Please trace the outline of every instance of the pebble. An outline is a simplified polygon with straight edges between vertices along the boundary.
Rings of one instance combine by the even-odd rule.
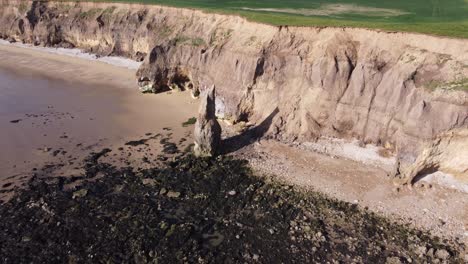
[[[153,186],[156,185],[156,180],[150,178],[146,178],[142,180],[142,183],[145,185]]]
[[[80,189],[82,190],[75,191],[72,196],[72,200],[73,199],[86,196],[88,192],[88,190],[86,189]]]
[[[435,252],[435,256],[440,259],[443,260],[445,260],[449,258],[450,257],[450,253],[447,250],[443,249],[439,249]]]
[[[232,196],[236,195],[236,191],[234,190],[232,190],[228,192],[228,195]]]
[[[384,263],[389,264],[400,264],[402,263],[398,257],[387,257],[386,262]]]
[[[425,254],[426,254],[427,248],[424,246],[419,246],[421,247],[417,247],[415,250],[415,253],[419,256],[421,257],[422,256]]]
[[[179,192],[172,191],[168,191],[167,193],[167,197],[173,198],[177,198],[180,197],[181,193]]]
[[[430,257],[433,257],[434,251],[434,249],[430,248],[427,252],[426,254]]]

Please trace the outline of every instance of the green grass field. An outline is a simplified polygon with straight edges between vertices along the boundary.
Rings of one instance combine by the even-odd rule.
[[[254,21],[276,25],[313,26],[343,26],[373,28],[395,31],[405,31],[464,38],[468,38],[468,0],[330,0],[194,0],[101,0],[115,2],[137,2],[149,4],[157,4],[170,6],[196,8],[211,12],[234,14],[240,15]]]

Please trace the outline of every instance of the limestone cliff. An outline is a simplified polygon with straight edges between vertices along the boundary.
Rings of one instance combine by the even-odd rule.
[[[273,118],[268,135],[285,140],[309,140],[320,136],[355,137],[363,141],[390,146],[415,156],[424,142],[447,130],[468,126],[468,40],[435,37],[417,34],[380,32],[363,29],[343,28],[319,28],[277,27],[249,22],[240,17],[209,14],[194,10],[129,4],[46,2],[31,2],[0,0],[0,36],[11,40],[50,46],[76,47],[102,55],[118,55],[145,61],[137,73],[138,85],[156,91],[175,86],[188,89],[203,90],[215,84],[217,91],[217,115],[234,121],[244,120],[260,122],[278,108],[279,112]]]
[[[433,141],[426,144],[414,163],[406,167],[401,168],[402,172],[402,179],[404,183],[413,183],[417,181],[419,176],[420,177],[436,171],[442,171],[453,175],[462,182],[468,183],[468,129],[455,129],[438,135]]]

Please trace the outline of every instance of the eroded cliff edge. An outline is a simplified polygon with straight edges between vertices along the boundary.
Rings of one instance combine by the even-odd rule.
[[[379,32],[363,29],[277,27],[249,22],[240,17],[209,14],[193,10],[131,4],[80,3],[0,0],[0,36],[6,39],[47,46],[77,47],[101,55],[117,55],[145,61],[137,73],[138,84],[146,89],[157,91],[173,86],[201,91],[215,84],[217,93],[217,115],[235,122],[241,121],[258,122],[270,118],[271,125],[266,135],[283,140],[311,140],[321,136],[358,138],[364,142],[379,144],[414,157],[420,150],[423,143],[448,130],[468,127],[468,40],[435,37],[416,34]]]

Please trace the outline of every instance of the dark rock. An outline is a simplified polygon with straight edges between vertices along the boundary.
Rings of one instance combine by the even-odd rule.
[[[188,156],[175,160],[171,166],[156,167],[136,172],[134,168],[116,168],[107,164],[98,162],[99,157],[111,150],[104,150],[87,158],[86,175],[71,178],[61,177],[57,180],[46,182],[47,174],[42,173],[43,177],[34,177],[28,184],[27,189],[18,191],[14,198],[0,206],[0,262],[5,263],[197,263],[256,263],[347,263],[351,260],[362,263],[407,263],[410,255],[413,263],[436,262],[426,256],[419,257],[414,248],[420,245],[438,249],[436,255],[441,258],[450,253],[450,262],[461,263],[463,247],[436,240],[425,232],[417,231],[358,208],[354,205],[329,198],[314,192],[303,193],[253,175],[246,161],[221,156],[215,159]],[[66,189],[62,186],[87,178],[74,190]],[[88,176],[102,175],[93,181]],[[232,190],[236,190],[235,196],[227,196]]]
[[[132,146],[136,146],[145,144],[147,141],[147,139],[142,139],[140,140],[130,141],[125,143],[125,145]]]

